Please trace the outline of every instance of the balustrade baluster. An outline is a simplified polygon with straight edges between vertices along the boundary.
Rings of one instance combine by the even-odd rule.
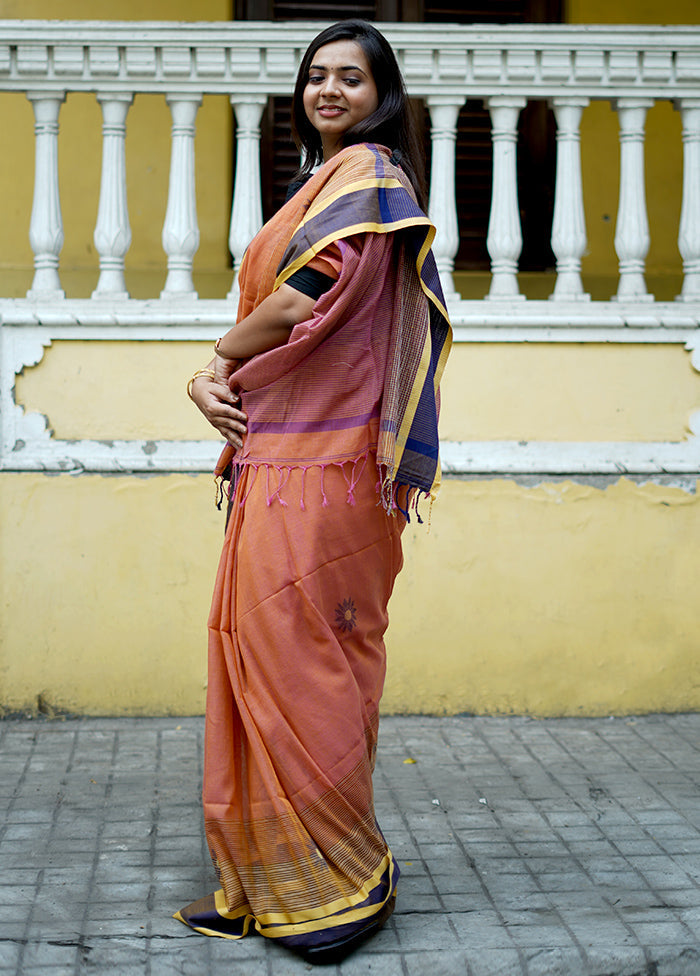
[[[162,235],[163,248],[168,256],[168,273],[161,298],[176,297],[196,298],[192,277],[192,261],[199,245],[199,232],[197,218],[195,180],[195,151],[194,147],[196,115],[202,100],[201,95],[184,96],[179,94],[166,97],[172,116],[172,139],[168,202]]]
[[[97,220],[94,233],[94,240],[100,259],[100,276],[92,297],[128,298],[124,277],[124,259],[131,243],[131,231],[129,223],[127,203],[125,149],[126,119],[134,95],[126,94],[97,95],[98,101],[102,104],[103,120],[102,131],[103,137],[101,183]]]
[[[491,260],[492,279],[488,299],[525,299],[520,293],[516,276],[522,245],[522,235],[519,215],[517,185],[517,124],[520,111],[527,103],[523,97],[495,96],[485,100],[492,119],[493,169],[491,209],[487,237],[487,247]]]
[[[459,114],[463,101],[455,102],[454,97],[431,96],[427,99],[431,120],[431,141],[432,145],[429,208],[430,217],[436,227],[436,235],[433,245],[433,251],[446,300],[461,298],[455,289],[453,278],[454,261],[459,245],[459,232],[455,184],[457,124]]]
[[[684,278],[681,293],[677,298],[682,301],[700,301],[700,99],[681,99],[676,106],[680,111],[683,127],[682,133],[683,145],[683,184],[682,203],[678,242],[679,250],[683,259]]]
[[[581,260],[587,244],[583,200],[580,147],[580,124],[582,113],[589,100],[584,98],[562,98],[554,98],[551,102],[557,126],[556,138],[557,150],[555,196],[551,243],[556,259],[557,277],[553,293],[550,297],[555,300],[588,300],[591,296],[584,292],[581,277]]]
[[[31,289],[27,293],[27,298],[64,298],[66,293],[62,290],[58,272],[59,256],[64,240],[58,178],[58,119],[61,105],[65,99],[65,93],[52,93],[27,92],[27,96],[33,105],[35,120],[35,173],[33,203],[30,224],[29,238],[34,255],[35,272]]]
[[[265,96],[253,96],[246,98],[235,97],[231,99],[236,119],[236,166],[229,241],[230,250],[234,260],[234,281],[228,298],[238,299],[238,273],[246,248],[262,225],[262,205],[260,171],[260,123],[267,100]]]
[[[645,193],[644,150],[644,131],[647,110],[654,104],[650,99],[624,98],[615,101],[620,127],[620,178],[619,201],[614,242],[619,261],[620,276],[615,300],[653,301],[653,296],[647,292],[644,276],[645,260],[650,242]]]

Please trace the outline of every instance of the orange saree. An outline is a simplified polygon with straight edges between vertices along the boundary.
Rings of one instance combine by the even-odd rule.
[[[400,532],[421,493],[432,497],[439,481],[437,454],[437,386],[449,345],[449,332],[429,250],[432,229],[385,150],[360,145],[335,156],[263,229],[251,246],[242,267],[239,318],[332,241],[338,245],[342,261],[337,282],[315,305],[312,319],[294,328],[287,345],[251,359],[232,376],[249,418],[244,448],[234,457],[226,450],[220,465],[231,462],[234,474],[229,520],[209,620],[209,673],[203,799],[207,840],[222,888],[182,910],[175,916],[202,933],[240,939],[252,928],[297,950],[336,944],[389,912],[400,872],[375,819],[372,786],[379,704],[384,681],[387,604],[402,561]]]

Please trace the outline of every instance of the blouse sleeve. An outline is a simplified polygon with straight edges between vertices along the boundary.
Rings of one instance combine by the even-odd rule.
[[[298,291],[316,300],[323,294],[331,288],[339,276],[342,260],[339,247],[336,243],[331,243],[299,270],[287,279],[286,284]]]
[[[306,266],[332,278],[334,282],[338,279],[342,265],[342,259],[340,249],[337,243],[330,243],[309,261]]]

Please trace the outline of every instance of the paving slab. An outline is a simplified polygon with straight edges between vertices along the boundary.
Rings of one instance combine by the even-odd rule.
[[[368,976],[700,976],[700,714],[641,717],[537,720],[511,717],[391,717],[382,720],[375,784],[378,818],[403,871],[396,912],[383,931],[356,955],[324,972]],[[107,973],[117,976],[196,976],[224,972],[238,976],[302,976],[313,969],[270,941],[253,936],[239,942],[201,937],[170,918],[173,911],[218,886],[207,853],[200,807],[203,719],[160,719],[0,720],[0,976],[68,976]]]

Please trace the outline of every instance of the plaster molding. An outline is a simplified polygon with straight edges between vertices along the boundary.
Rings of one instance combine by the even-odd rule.
[[[634,342],[694,342],[696,331],[700,329],[700,302],[641,302],[557,300],[464,300],[457,298],[447,302],[456,341],[577,341]],[[164,299],[64,299],[59,302],[0,297],[0,327],[30,330],[36,326],[51,337],[80,339],[161,338],[205,340],[218,337],[222,328],[229,328],[237,305],[229,299],[198,299],[184,296],[178,300],[175,316],[172,302]]]
[[[612,474],[627,475],[700,474],[700,440],[695,429],[692,436],[681,442],[570,442],[532,441],[528,442],[500,441],[445,442],[441,444],[441,463],[444,474],[463,475],[491,474],[495,477],[529,474],[558,475],[595,475]]]
[[[691,354],[691,363],[695,370],[700,372],[700,331],[698,331],[686,341],[685,347]],[[689,429],[694,436],[700,437],[700,410],[696,410],[690,416],[688,422]]]
[[[22,450],[27,443],[41,454],[51,439],[46,420],[42,415],[34,413],[27,414],[15,401],[15,378],[25,368],[37,365],[43,357],[45,348],[51,345],[51,336],[44,330],[29,327],[20,330],[0,328],[0,471],[5,466],[5,462],[17,449]]]
[[[54,306],[34,305],[30,312],[27,302],[15,301],[15,323],[7,302],[1,304],[3,325],[0,330],[2,413],[0,470],[125,473],[211,472],[221,447],[213,441],[63,441],[52,437],[44,415],[24,412],[14,399],[15,374],[40,362],[45,349],[54,341],[82,339],[88,341],[198,341],[214,339],[230,319],[229,301],[211,302],[218,308],[210,318],[205,314],[206,302],[192,302],[178,314],[179,325],[166,324],[172,317],[165,303],[127,301],[107,315],[95,313],[93,300],[66,302],[62,315],[57,317]],[[495,477],[512,474],[689,474],[700,470],[700,410],[689,418],[691,436],[680,442],[559,442],[529,441],[444,442],[440,449],[444,473],[454,475],[491,474]],[[657,325],[644,328],[589,326],[534,327],[525,319],[520,327],[511,323],[505,328],[466,326],[456,330],[458,342],[641,342],[682,344],[691,356],[692,365],[700,372],[700,329],[695,325],[672,329]]]

